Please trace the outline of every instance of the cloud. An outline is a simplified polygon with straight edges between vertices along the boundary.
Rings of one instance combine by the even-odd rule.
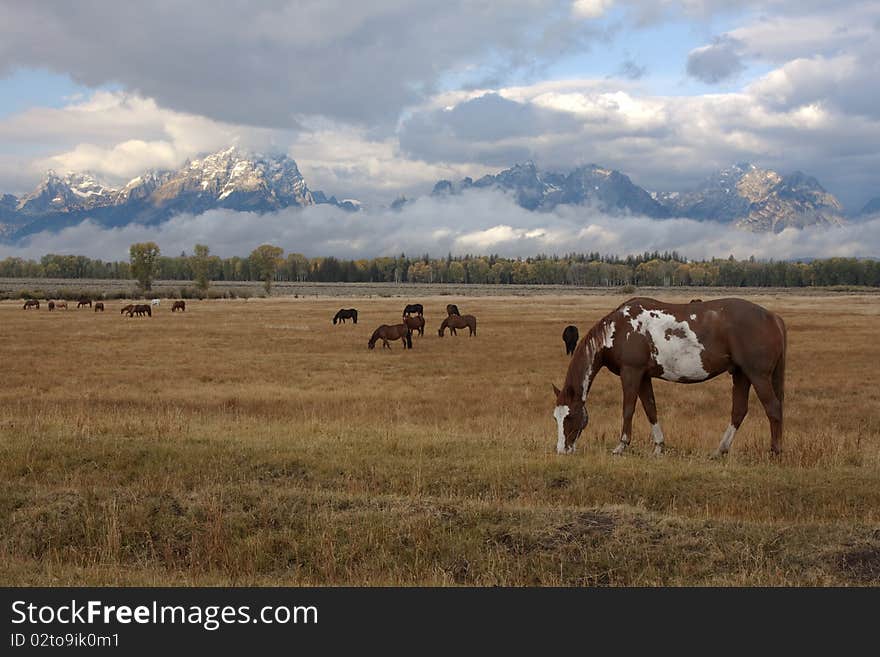
[[[550,135],[577,131],[579,122],[569,113],[531,103],[525,103],[505,98],[496,93],[488,93],[447,108],[412,114],[411,118],[403,123],[399,133],[400,146],[403,152],[428,161],[450,161],[463,162],[472,161],[503,166],[530,158],[530,149],[524,145],[524,140],[546,138]]]
[[[403,211],[377,210],[352,214],[325,205],[268,214],[215,210],[197,216],[179,215],[158,226],[129,225],[123,228],[103,229],[89,221],[56,234],[35,234],[22,246],[0,245],[0,256],[39,257],[47,253],[82,254],[104,259],[126,259],[131,242],[155,240],[166,254],[190,251],[195,243],[207,243],[218,256],[245,255],[265,241],[310,256],[330,256],[356,258],[401,254],[498,254],[508,256],[527,256],[543,253],[597,252],[622,255],[650,250],[675,250],[691,258],[724,257],[793,258],[843,256],[880,256],[880,218],[835,229],[788,229],[778,234],[755,234],[713,222],[701,222],[685,219],[655,220],[638,216],[607,216],[588,207],[561,206],[551,213],[530,212],[517,206],[511,198],[499,192],[477,190],[447,199],[423,198],[404,207]]]
[[[689,53],[686,68],[689,75],[708,84],[716,84],[736,75],[745,69],[741,56],[741,45],[735,40],[728,37],[723,37],[718,39],[712,44],[694,49]]]
[[[288,144],[293,138],[293,133],[222,123],[203,117],[162,108],[152,99],[121,92],[98,91],[87,98],[77,100],[59,108],[32,108],[0,120],[0,158],[18,161],[18,168],[28,170],[28,175],[15,178],[16,182],[26,179],[31,188],[46,169],[90,171],[114,183],[124,182],[148,169],[177,168],[188,158],[236,144],[253,149],[276,149],[278,144]],[[4,186],[3,191],[26,191],[20,187]],[[51,144],[51,152],[45,153],[46,144]],[[0,168],[0,180],[7,181]]]
[[[638,80],[644,77],[647,71],[646,66],[639,65],[633,60],[629,58],[622,62],[618,71],[618,74],[624,78],[630,80]]]
[[[614,0],[575,0],[572,4],[572,15],[578,19],[594,19],[602,17],[614,4]]]
[[[269,1],[258,3],[172,2],[128,3],[79,2],[74,12],[64,0],[35,3],[0,3],[0,75],[20,67],[41,68],[70,75],[76,82],[93,88],[109,82],[157,101],[161,106],[227,123],[291,129],[302,115],[321,115],[351,123],[393,126],[403,108],[429,95],[445,77],[475,65],[492,67],[503,61],[509,70],[528,69],[589,45],[590,28],[571,18],[571,0],[512,0],[502,3],[474,3],[469,0],[374,0],[354,3],[347,0]]]

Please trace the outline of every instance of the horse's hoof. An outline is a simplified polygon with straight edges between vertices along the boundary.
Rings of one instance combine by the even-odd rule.
[[[659,458],[663,457],[665,451],[664,447],[661,443],[660,445],[655,445],[652,455],[655,458]]]
[[[612,450],[612,455],[618,456],[623,455],[626,448],[626,443],[622,443]]]
[[[709,455],[709,459],[712,460],[718,460],[722,459],[726,456],[726,452],[722,452],[721,450],[716,450],[716,451]]]

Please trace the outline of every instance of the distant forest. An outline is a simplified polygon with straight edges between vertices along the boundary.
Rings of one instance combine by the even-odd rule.
[[[481,284],[555,284],[579,286],[615,286],[634,285],[657,286],[792,287],[848,285],[880,287],[880,260],[841,258],[817,259],[806,262],[721,259],[690,261],[675,252],[655,252],[621,258],[596,253],[510,258],[496,256],[449,256],[441,258],[401,256],[351,260],[328,257],[308,258],[301,254],[291,253],[277,259],[272,276],[273,281],[322,282],[367,282]],[[124,261],[107,262],[82,256],[49,254],[35,261],[10,256],[0,261],[0,278],[133,279],[131,263]],[[178,256],[159,256],[154,266],[155,279],[189,281],[195,279],[194,268],[201,266],[210,281],[245,281],[264,280],[254,256],[223,258],[204,254],[199,266],[193,256],[183,253]]]

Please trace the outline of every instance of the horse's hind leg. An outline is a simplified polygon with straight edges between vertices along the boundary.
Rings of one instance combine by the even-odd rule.
[[[619,455],[623,453],[630,442],[632,434],[632,420],[634,413],[635,405],[639,395],[639,390],[644,371],[630,367],[626,367],[621,370],[620,376],[623,390],[623,423],[619,445],[611,452],[615,455]]]
[[[717,450],[712,454],[713,458],[723,457],[729,450],[736,432],[739,428],[747,414],[750,387],[751,383],[747,376],[738,367],[733,373],[733,386],[731,420],[723,435]]]
[[[646,374],[643,378],[639,390],[639,398],[645,411],[647,417],[651,425],[651,431],[654,444],[654,449],[653,453],[656,457],[662,455],[664,451],[664,436],[659,424],[651,378]]]
[[[752,384],[765,410],[770,424],[771,434],[771,452],[778,455],[781,451],[782,421],[783,420],[782,403],[778,398],[774,390],[769,376],[765,376],[752,380]]]

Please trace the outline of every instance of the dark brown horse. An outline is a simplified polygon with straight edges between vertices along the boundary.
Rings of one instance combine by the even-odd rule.
[[[152,314],[150,304],[138,304],[131,307],[128,312],[128,317],[137,316],[141,316],[146,315],[151,317]]]
[[[781,318],[760,306],[744,300],[733,298],[683,304],[670,304],[647,298],[633,298],[597,322],[579,344],[571,361],[562,391],[553,385],[556,401],[557,453],[570,453],[588,421],[586,399],[596,375],[604,366],[620,377],[623,391],[623,423],[620,441],[612,453],[621,455],[630,442],[636,400],[640,399],[652,428],[655,455],[663,452],[664,438],[658,422],[651,379],[660,378],[681,383],[695,383],[705,381],[725,372],[733,374],[733,397],[731,419],[714,456],[721,456],[728,452],[735,434],[747,414],[749,391],[753,386],[769,419],[771,434],[771,451],[778,454],[781,446],[786,345],[786,328]]]
[[[573,325],[567,325],[564,330],[562,336],[566,349],[566,354],[570,355],[574,353],[579,337],[579,333],[577,327]]]
[[[358,311],[353,308],[348,309],[340,309],[336,314],[333,319],[333,324],[335,325],[340,322],[344,324],[346,319],[352,319],[353,323],[357,324]]]
[[[438,331],[439,336],[443,337],[445,328],[449,328],[453,335],[457,335],[456,329],[470,328],[470,336],[476,335],[477,323],[476,318],[472,315],[451,315],[444,319]]]
[[[94,312],[99,312],[97,311],[104,312],[104,309],[105,310],[103,302],[95,302],[94,307]]]
[[[457,306],[457,305],[453,304],[449,304],[446,306],[447,314],[448,316],[455,315],[461,315]]]
[[[36,299],[28,299],[24,302],[23,309],[26,310],[33,308],[38,309],[40,308],[40,302]]]
[[[383,340],[383,348],[390,348],[389,340],[395,340],[400,339],[403,343],[405,349],[412,349],[412,333],[405,323],[394,325],[380,325],[373,333],[368,343],[368,348],[373,350],[377,340]]]
[[[173,302],[171,310],[173,312],[179,311],[185,312],[186,308],[185,300],[177,300]]]
[[[48,303],[48,309],[49,311],[53,311],[55,308],[55,302],[51,300]]]
[[[134,304],[129,304],[127,305],[122,307],[120,311],[121,315],[122,314],[130,313],[134,307]]]
[[[405,317],[414,314],[421,316],[423,315],[423,305],[419,303],[414,304],[409,304],[405,306],[403,313],[403,317]]]
[[[91,308],[92,306],[92,300],[86,297],[82,297],[78,299],[76,308],[79,309],[79,308],[87,305],[87,306]]]
[[[417,316],[404,317],[404,323],[409,329],[414,332],[418,331],[419,335],[424,336],[425,321],[423,316],[415,315]]]

